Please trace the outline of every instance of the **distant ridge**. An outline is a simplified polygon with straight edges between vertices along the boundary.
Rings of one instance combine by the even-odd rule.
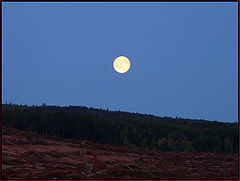
[[[40,106],[34,106],[36,105],[30,106],[26,105],[10,104],[2,104],[2,109],[21,109],[40,110],[44,110],[52,112],[60,111],[64,111],[69,112],[81,114],[88,114],[110,118],[115,117],[138,118],[136,119],[147,119],[151,120],[168,121],[174,122],[177,121],[182,123],[195,122],[215,122],[224,123],[228,124],[228,122],[214,121],[210,121],[203,119],[195,119],[176,117],[177,118],[167,117],[163,117],[157,116],[150,114],[146,114],[122,111],[112,111],[107,109],[107,110],[99,108],[95,108],[83,106],[71,106],[73,105],[66,106],[46,105],[44,104]]]

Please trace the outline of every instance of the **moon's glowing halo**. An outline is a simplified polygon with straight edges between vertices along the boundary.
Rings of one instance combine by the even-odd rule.
[[[126,73],[130,68],[131,64],[128,58],[124,56],[120,56],[118,57],[114,60],[113,65],[114,68],[117,72],[123,74],[121,73]]]

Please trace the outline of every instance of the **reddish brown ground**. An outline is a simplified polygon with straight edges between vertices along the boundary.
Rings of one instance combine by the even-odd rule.
[[[2,154],[3,163],[2,167],[3,179],[207,179],[238,179],[238,154],[195,153],[177,152],[164,152],[137,150],[130,150],[126,148],[93,143],[88,141],[70,140],[57,140],[53,138],[45,138],[34,133],[24,132],[14,129],[4,128],[2,139]]]

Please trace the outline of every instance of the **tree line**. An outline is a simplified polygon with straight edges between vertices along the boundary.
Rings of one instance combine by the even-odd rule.
[[[112,111],[76,106],[61,107],[55,106],[27,106],[7,104],[2,104],[2,123],[4,126],[27,131],[33,131],[46,136],[57,136],[62,139],[76,139],[89,140],[97,143],[110,144],[120,146],[126,146],[130,148],[140,148],[152,150],[171,151],[185,151],[208,152],[227,152],[238,153],[238,123],[224,123],[215,121],[197,120],[177,118],[161,117],[150,115],[117,111]]]

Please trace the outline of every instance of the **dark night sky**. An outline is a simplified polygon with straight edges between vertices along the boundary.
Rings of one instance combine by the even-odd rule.
[[[16,3],[4,2],[2,8],[3,12],[2,53],[3,76],[2,91],[2,103],[34,104],[39,106],[43,103],[51,105],[76,105],[115,110],[152,114],[160,116],[191,118],[224,121],[237,121],[238,107],[237,103],[238,95],[238,56],[238,11],[237,2],[221,3],[42,3]],[[121,55],[125,55],[130,59],[132,66],[127,74],[120,74],[114,71],[112,64],[115,58]]]

